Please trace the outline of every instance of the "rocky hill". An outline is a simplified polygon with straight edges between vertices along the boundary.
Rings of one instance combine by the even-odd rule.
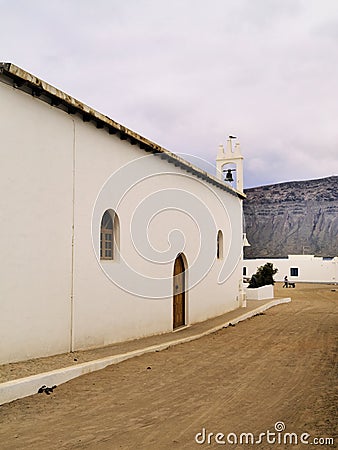
[[[289,182],[252,188],[245,190],[247,197],[244,201],[244,213],[247,237],[252,246],[245,248],[245,258],[272,257],[285,257],[289,254],[311,254],[328,257],[338,256],[338,176],[328,177],[328,178],[304,181]]]

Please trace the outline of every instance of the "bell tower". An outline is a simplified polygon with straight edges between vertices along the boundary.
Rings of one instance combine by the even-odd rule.
[[[216,176],[223,181],[227,181],[231,183],[233,180],[232,173],[235,172],[234,176],[235,180],[235,189],[243,193],[243,157],[241,153],[239,141],[235,143],[234,150],[233,148],[232,141],[238,138],[233,136],[229,136],[227,140],[225,153],[223,145],[219,145],[218,153],[216,160]],[[224,179],[223,171],[225,168],[227,171],[226,178]],[[235,165],[235,169],[231,169],[230,165]]]

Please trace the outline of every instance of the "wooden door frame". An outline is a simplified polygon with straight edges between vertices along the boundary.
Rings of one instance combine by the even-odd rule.
[[[185,258],[183,253],[181,253],[176,256],[174,263],[173,272],[173,302],[172,300],[173,308],[172,318],[173,322],[173,328],[174,330],[178,328],[182,327],[186,325],[186,274],[187,266]],[[177,294],[175,292],[175,276],[180,275],[178,274],[182,274],[182,278],[183,290]],[[180,265],[181,271],[176,273],[177,269],[178,261],[180,261]],[[177,322],[177,314],[182,316],[182,321]],[[177,311],[179,305],[181,309]]]

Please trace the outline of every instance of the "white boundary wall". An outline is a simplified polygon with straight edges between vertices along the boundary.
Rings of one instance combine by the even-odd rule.
[[[263,259],[245,259],[243,262],[243,267],[246,268],[246,277],[251,277],[256,272],[257,268],[268,263],[272,263],[274,267],[278,269],[277,273],[274,277],[274,281],[283,281],[284,277],[288,276],[289,281],[294,282],[305,282],[328,283],[338,283],[338,257],[333,258],[331,259],[319,257],[312,255],[289,255],[288,258],[282,259],[265,258]],[[294,275],[298,272],[298,276]]]

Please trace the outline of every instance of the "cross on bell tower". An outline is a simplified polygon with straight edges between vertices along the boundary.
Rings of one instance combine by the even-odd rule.
[[[224,168],[227,172],[225,181],[232,182],[232,172],[235,172],[236,185],[235,188],[239,191],[243,192],[243,157],[241,153],[239,141],[235,143],[234,149],[233,150],[232,141],[238,138],[230,135],[227,140],[225,153],[223,145],[219,145],[218,153],[216,160],[216,176],[224,182],[224,177],[223,172]],[[235,165],[236,169],[233,169],[228,165]]]

